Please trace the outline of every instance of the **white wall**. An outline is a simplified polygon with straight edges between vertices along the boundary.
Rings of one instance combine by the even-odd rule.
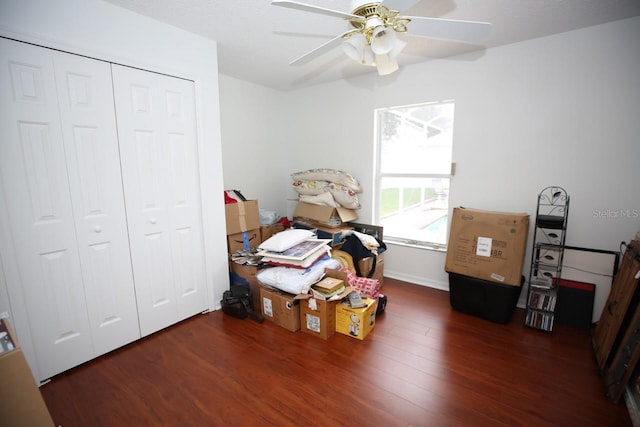
[[[182,77],[194,80],[196,89],[197,114],[201,177],[201,188],[203,195],[203,216],[207,265],[207,280],[210,307],[215,309],[228,283],[228,273],[224,213],[222,198],[222,165],[216,43],[188,32],[160,23],[98,0],[67,0],[60,2],[45,0],[1,0],[0,5],[0,35],[45,46],[122,64]],[[0,289],[0,312],[8,309],[6,289]],[[29,342],[22,342],[23,347],[27,347]],[[4,287],[4,281],[0,281],[0,286]]]
[[[286,174],[291,164],[290,151],[293,144],[289,136],[288,98],[287,94],[262,86],[253,84],[224,75],[220,75],[221,128],[222,140],[228,142],[222,146],[225,188],[240,190],[247,199],[258,199],[260,208],[277,212],[286,217],[285,205],[291,178]]]
[[[567,190],[571,198],[567,244],[618,251],[620,242],[630,240],[640,228],[640,217],[603,218],[598,212],[640,211],[640,177],[638,136],[640,132],[640,18],[634,18],[558,35],[491,49],[479,55],[438,60],[407,67],[385,78],[371,75],[276,95],[274,103],[285,110],[285,121],[273,124],[289,139],[284,140],[276,134],[264,144],[275,146],[288,145],[287,162],[280,168],[245,185],[245,190],[262,200],[263,196],[251,188],[265,185],[264,179],[279,185],[294,171],[317,167],[332,167],[350,172],[364,184],[360,222],[370,222],[372,202],[373,109],[453,98],[456,102],[453,156],[458,169],[452,183],[450,205],[535,214],[537,192],[549,185],[559,185]],[[425,285],[448,289],[443,253],[394,245],[389,248],[385,260],[385,274]],[[224,137],[225,184],[238,179],[238,172],[229,157],[237,141]],[[221,109],[239,108],[226,96]],[[246,84],[235,80],[234,91]],[[529,251],[525,263],[525,274],[529,267]],[[228,81],[222,78],[223,94]],[[253,129],[256,135],[263,133],[264,129]]]

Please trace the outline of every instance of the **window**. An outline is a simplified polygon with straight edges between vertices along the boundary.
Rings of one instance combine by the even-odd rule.
[[[385,240],[436,248],[445,248],[448,219],[448,202],[451,172],[454,101],[432,103],[380,109],[375,111],[376,135],[376,187],[374,207],[374,217],[377,223],[384,227]]]

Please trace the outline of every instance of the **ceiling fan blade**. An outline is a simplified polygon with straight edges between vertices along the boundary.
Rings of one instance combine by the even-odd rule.
[[[438,18],[418,17],[408,16],[411,21],[408,25],[407,34],[449,40],[453,40],[467,42],[477,42],[482,40],[487,37],[491,29],[491,24],[484,22],[456,20]]]
[[[296,59],[290,62],[289,65],[301,65],[305,64],[327,52],[331,50],[336,47],[342,43],[344,38],[349,34],[357,32],[357,30],[350,30],[332,39],[312,50],[308,52]]]
[[[294,1],[278,0],[272,0],[271,4],[274,5],[292,9],[300,10],[310,12],[322,14],[330,16],[348,19],[355,19],[362,20],[362,17],[345,12],[338,11],[317,6],[302,3]]]
[[[413,6],[423,0],[381,0],[380,5],[384,6],[391,10],[398,11],[402,15],[405,11]]]

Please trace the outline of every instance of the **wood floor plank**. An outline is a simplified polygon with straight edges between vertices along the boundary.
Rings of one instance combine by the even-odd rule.
[[[290,332],[274,324],[235,319],[216,312],[196,316],[53,378],[40,388],[55,422],[63,427],[86,426],[359,426],[600,426],[605,425],[632,426],[625,406],[607,399],[591,348],[589,331],[560,326],[551,334],[523,327],[522,311],[518,309],[509,323],[502,325],[452,310],[446,292],[385,278],[384,292],[389,298],[386,314],[378,317],[376,327],[363,342],[338,333],[326,341],[302,332]]]

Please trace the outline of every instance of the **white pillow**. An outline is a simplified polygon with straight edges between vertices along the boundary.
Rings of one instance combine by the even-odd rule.
[[[256,277],[262,284],[276,288],[288,293],[296,295],[301,294],[307,294],[312,284],[318,282],[324,275],[325,268],[336,269],[340,269],[340,263],[336,260],[331,258],[317,262],[307,269],[292,268],[283,266],[266,268],[260,270]]]
[[[259,245],[259,248],[267,251],[278,252],[282,252],[296,245],[314,237],[314,233],[312,231],[304,229],[288,229],[275,234],[271,237]]]

